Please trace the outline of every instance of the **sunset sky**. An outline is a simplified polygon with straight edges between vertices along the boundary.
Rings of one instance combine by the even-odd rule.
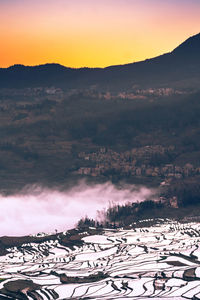
[[[0,0],[0,67],[7,67],[14,64],[36,65],[46,63],[58,63],[71,67],[103,67],[116,64],[122,64],[150,58],[170,51],[190,36],[200,32],[200,0]]]

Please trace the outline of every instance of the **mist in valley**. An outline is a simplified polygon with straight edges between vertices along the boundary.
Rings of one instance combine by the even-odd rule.
[[[129,185],[125,185],[118,187],[109,182],[101,184],[88,185],[85,181],[80,181],[77,185],[67,190],[62,191],[38,186],[30,186],[26,187],[21,191],[13,195],[0,195],[0,201],[1,205],[0,216],[1,227],[0,228],[0,236],[6,235],[11,236],[21,236],[31,234],[35,234],[39,232],[52,233],[56,231],[63,231],[75,227],[77,223],[81,218],[86,217],[97,219],[103,215],[102,212],[111,206],[118,204],[124,204],[134,202],[141,202],[148,199],[155,199],[157,191],[143,186]]]

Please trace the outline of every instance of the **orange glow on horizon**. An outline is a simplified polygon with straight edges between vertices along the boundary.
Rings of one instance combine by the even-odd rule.
[[[93,0],[71,0],[15,0],[9,1],[1,0],[0,5],[0,19],[1,25],[0,38],[1,42],[0,53],[0,67],[7,67],[14,64],[35,65],[54,62],[70,67],[105,67],[110,65],[123,64],[143,60],[171,51],[188,37],[199,32],[200,24],[200,3],[194,0],[184,0],[180,8],[179,0],[169,0],[167,4],[159,0],[103,0],[99,1]]]

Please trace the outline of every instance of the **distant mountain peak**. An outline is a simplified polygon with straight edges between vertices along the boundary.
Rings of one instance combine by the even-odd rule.
[[[189,54],[190,55],[196,55],[200,56],[200,33],[197,34],[189,38],[181,44],[176,48],[174,49],[172,53],[178,55],[183,55],[185,56]]]

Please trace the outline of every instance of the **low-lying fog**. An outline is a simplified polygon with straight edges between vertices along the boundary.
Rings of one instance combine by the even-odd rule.
[[[83,182],[78,185],[65,191],[61,191],[38,187],[35,186],[27,188],[18,194],[7,196],[0,196],[0,236],[8,235],[19,236],[41,232],[56,232],[54,230],[63,231],[74,227],[80,218],[87,216],[91,218],[97,218],[97,211],[101,211],[112,205],[118,204],[124,204],[128,202],[140,202],[154,196],[155,192],[145,187],[139,187],[132,185],[124,185],[124,188],[119,189],[110,183],[91,185],[91,186]]]

